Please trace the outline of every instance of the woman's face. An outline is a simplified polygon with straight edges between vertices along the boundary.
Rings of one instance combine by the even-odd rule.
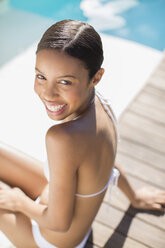
[[[84,66],[83,62],[80,60],[70,56],[63,52],[55,50],[48,49],[44,49],[37,53],[36,62],[36,75],[35,80],[34,89],[44,104],[48,115],[51,119],[56,120],[61,120],[67,118],[67,120],[72,119],[80,114],[85,108],[86,104],[88,104],[91,96],[93,88],[92,84],[89,84],[89,72]]]

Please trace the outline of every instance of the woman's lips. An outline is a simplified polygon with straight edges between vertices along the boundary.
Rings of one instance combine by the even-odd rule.
[[[51,104],[47,104],[45,101],[45,106],[47,111],[52,114],[57,115],[61,114],[65,109],[65,107],[68,105],[66,104],[53,104],[55,105]]]

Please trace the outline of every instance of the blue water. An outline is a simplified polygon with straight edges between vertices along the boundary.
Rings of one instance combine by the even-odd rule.
[[[165,48],[165,0],[135,0],[138,4],[135,6],[124,11],[120,13],[116,13],[116,16],[122,17],[125,21],[124,26],[120,27],[120,26],[113,29],[103,28],[98,28],[100,32],[115,36],[129,40],[163,51]],[[38,14],[42,16],[50,18],[56,21],[64,19],[75,19],[89,22],[88,21],[88,17],[84,16],[83,12],[80,7],[81,0],[18,0],[10,0],[10,6],[18,9]],[[97,0],[103,6],[108,3],[113,2],[118,2],[118,0]],[[97,25],[93,24],[97,31]],[[96,19],[97,22],[97,16]]]
[[[83,16],[82,10],[81,12],[80,7],[81,0],[10,0],[10,6],[19,9],[27,11],[33,13],[39,14],[39,15],[53,19],[56,21],[64,19],[75,19],[84,21],[88,20]]]
[[[123,13],[121,16],[125,18],[127,22],[127,24],[125,28],[126,32],[125,33],[127,34],[120,34],[120,30],[121,29],[112,31],[112,30],[107,31],[107,33],[113,35],[140,43],[153,48],[160,50],[164,50],[165,48],[165,0],[141,0],[139,5]]]

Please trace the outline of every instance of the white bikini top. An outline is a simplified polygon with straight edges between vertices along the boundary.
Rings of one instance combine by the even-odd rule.
[[[104,98],[98,91],[95,91],[95,94],[99,99],[104,109],[111,118],[114,124],[115,130],[116,131],[117,143],[120,142],[120,137],[118,131],[117,120],[115,115],[111,107],[110,102],[109,100]],[[120,177],[120,172],[115,168],[113,168],[108,181],[104,188],[101,190],[95,193],[86,195],[82,194],[80,194],[76,193],[75,196],[87,198],[88,197],[92,197],[100,194],[106,190],[109,184],[111,185],[111,190],[114,184],[116,189],[117,187],[118,181],[119,175]],[[49,182],[49,169],[48,160],[46,160],[44,168],[44,172],[45,176]],[[94,98],[93,98],[90,104],[91,104],[94,102]],[[73,120],[77,119],[81,116],[79,116],[73,119]],[[56,123],[63,123],[60,121]]]

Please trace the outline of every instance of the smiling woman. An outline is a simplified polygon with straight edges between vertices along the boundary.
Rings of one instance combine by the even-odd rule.
[[[34,88],[36,93],[37,93],[43,102],[46,107],[49,117],[55,120],[59,120],[67,118],[66,120],[72,119],[81,114],[82,111],[86,108],[87,102],[94,96],[93,92],[93,88],[89,86],[88,70],[84,66],[82,61],[68,55],[64,52],[60,51],[53,51],[46,49],[37,52],[36,67],[36,72],[37,71]],[[90,99],[86,100],[87,96]],[[37,72],[40,71],[40,74]]]
[[[37,53],[36,69],[40,74],[36,74],[35,89],[36,93],[40,95],[41,100],[47,105],[45,105],[49,115],[56,117],[57,118],[53,120],[64,119],[61,115],[68,116],[67,120],[74,118],[82,112],[86,107],[86,100],[89,104],[89,99],[93,98],[94,93],[93,88],[88,85],[92,77],[98,72],[96,76],[101,77],[104,72],[100,67],[103,61],[103,54],[102,45],[100,37],[94,29],[88,24],[78,21],[64,20],[53,25],[46,31],[38,45],[36,53]],[[57,94],[58,102],[53,102],[54,96],[53,94]],[[47,75],[45,75],[44,70],[41,68],[47,68]],[[48,80],[46,80],[52,76],[49,86],[48,84]],[[51,95],[46,95],[50,89]],[[57,111],[53,111],[53,104]],[[63,93],[60,98],[61,91]],[[78,105],[82,107],[78,109]],[[63,75],[62,72],[66,72]],[[52,91],[52,87],[54,87]]]
[[[83,248],[90,234],[92,223],[102,203],[108,185],[112,186],[119,179],[119,186],[135,207],[163,210],[162,206],[165,201],[165,192],[156,191],[154,196],[146,191],[135,191],[128,181],[125,174],[115,160],[119,138],[116,118],[108,101],[95,91],[95,87],[102,78],[105,69],[101,68],[103,58],[102,42],[99,35],[91,26],[83,22],[71,20],[64,20],[51,26],[44,34],[38,46],[36,54],[36,73],[34,89],[44,105],[49,118],[58,122],[47,130],[46,139],[47,160],[45,166],[40,162],[6,145],[0,143],[0,178],[12,187],[10,188],[0,187],[0,228],[17,247],[64,248]]]

